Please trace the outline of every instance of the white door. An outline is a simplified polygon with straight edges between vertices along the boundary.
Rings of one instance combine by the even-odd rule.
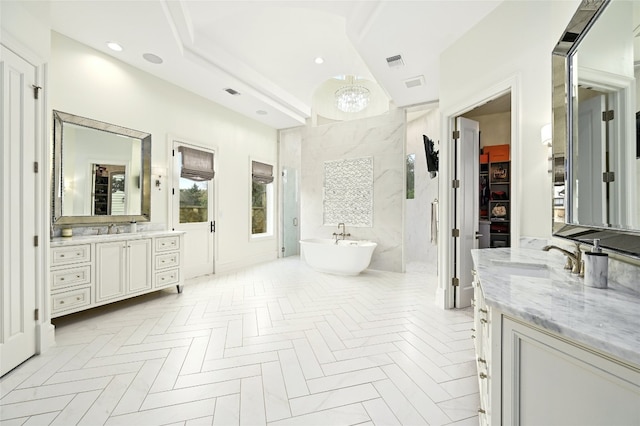
[[[2,46],[0,58],[0,77],[2,81],[2,139],[0,157],[1,166],[0,173],[0,225],[2,248],[0,259],[0,298],[1,302],[0,329],[0,375],[3,375],[33,355],[36,350],[35,292],[36,280],[36,248],[34,244],[36,219],[35,202],[36,192],[34,168],[35,154],[35,104],[33,86],[36,82],[36,70],[32,65]]]
[[[577,173],[573,176],[576,180],[574,190],[577,195],[574,210],[578,223],[588,225],[607,226],[608,221],[605,183],[602,179],[602,173],[605,169],[606,148],[605,143],[605,127],[602,120],[602,112],[606,110],[605,101],[605,95],[600,95],[579,103],[578,142],[574,148],[574,163],[577,167]]]
[[[181,177],[181,154],[178,149],[181,145],[207,152],[214,153],[213,150],[187,144],[177,141],[173,141],[173,174],[172,197],[172,229],[185,232],[184,271],[185,279],[215,273],[214,254],[215,221],[214,210],[214,181],[196,181]]]
[[[460,132],[460,136],[456,141],[456,178],[461,183],[456,191],[455,228],[459,229],[459,238],[454,238],[456,266],[455,271],[459,284],[455,290],[455,307],[460,308],[469,306],[473,294],[472,279],[472,272],[473,264],[470,251],[478,247],[479,207],[479,187],[478,183],[479,175],[479,123],[462,117],[457,117],[456,129]]]
[[[284,168],[282,178],[283,202],[283,222],[282,226],[283,234],[283,239],[282,256],[286,257],[299,254],[299,241],[300,237],[299,228],[299,220],[298,216],[299,208],[298,183],[298,173],[297,169],[291,168]]]

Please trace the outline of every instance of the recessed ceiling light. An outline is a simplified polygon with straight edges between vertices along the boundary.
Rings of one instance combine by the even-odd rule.
[[[322,64],[324,61],[325,60],[321,57],[316,57],[314,61],[317,64]]]
[[[266,115],[268,114],[267,111],[262,110],[258,110],[257,109],[256,114],[261,115]]]
[[[123,50],[122,46],[116,42],[107,42],[107,45],[111,50],[119,52]]]
[[[159,64],[163,63],[163,59],[160,57],[154,54],[150,53],[145,53],[142,55],[144,59],[151,63],[155,64]]]

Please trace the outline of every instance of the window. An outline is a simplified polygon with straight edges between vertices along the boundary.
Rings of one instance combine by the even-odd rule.
[[[406,199],[415,199],[415,154],[408,154],[406,161]]]
[[[252,170],[251,189],[251,236],[269,235],[273,235],[273,179],[273,166],[252,160],[251,164]]]
[[[197,182],[187,178],[180,178],[180,196],[179,219],[180,223],[199,223],[208,221],[208,181]]]

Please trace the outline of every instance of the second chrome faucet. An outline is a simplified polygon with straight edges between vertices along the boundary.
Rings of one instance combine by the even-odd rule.
[[[549,245],[545,246],[542,250],[547,251],[554,249],[559,251],[567,257],[567,261],[564,268],[570,270],[573,274],[577,274],[583,276],[584,273],[582,257],[582,252],[578,243],[576,243],[576,250],[572,253],[567,250],[554,245]]]
[[[338,237],[342,237],[342,240],[346,239],[344,238],[352,235],[350,233],[346,233],[346,228],[344,223],[339,223],[338,225],[338,229],[339,231],[341,227],[342,228],[342,232],[340,233],[335,233],[335,232],[331,235],[335,237],[335,244],[338,244]]]

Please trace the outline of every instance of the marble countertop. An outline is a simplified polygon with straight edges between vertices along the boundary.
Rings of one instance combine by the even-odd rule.
[[[93,243],[140,239],[165,236],[184,234],[184,231],[145,231],[143,232],[94,235],[81,235],[69,237],[58,237],[52,238],[50,243],[52,247],[57,246],[64,246],[68,245]]]
[[[565,257],[556,251],[545,252],[540,250],[500,248],[492,249],[472,250],[472,255],[477,273],[487,304],[509,315],[526,321],[632,364],[640,367],[640,295],[610,280],[608,289],[599,289],[583,286],[583,279],[563,269]]]

